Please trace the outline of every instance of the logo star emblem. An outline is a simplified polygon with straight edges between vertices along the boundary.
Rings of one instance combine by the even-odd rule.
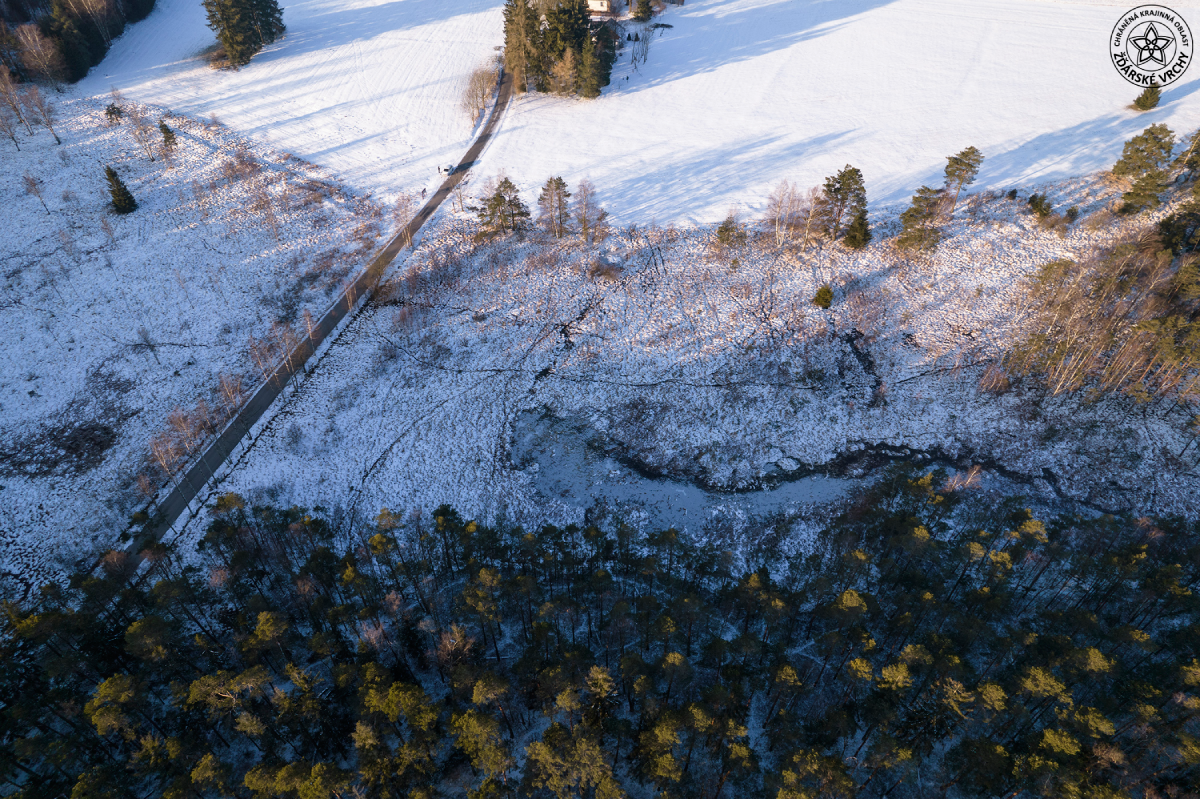
[[[1172,36],[1160,34],[1154,23],[1152,22],[1141,36],[1131,38],[1129,41],[1137,51],[1137,66],[1151,61],[1165,67],[1167,60],[1166,50],[1176,42]]]

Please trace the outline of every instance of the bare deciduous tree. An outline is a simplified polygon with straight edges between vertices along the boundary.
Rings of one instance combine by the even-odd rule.
[[[228,412],[232,415],[241,404],[244,396],[241,377],[224,373],[220,373],[218,383],[219,394]]]
[[[577,68],[574,52],[571,48],[566,48],[563,57],[550,69],[549,84],[551,91],[557,94],[570,94],[575,92]]]
[[[773,191],[768,197],[767,218],[767,223],[773,231],[776,245],[781,246],[789,239],[795,229],[802,199],[801,195],[795,184],[784,179]]]
[[[644,64],[647,62],[650,49],[650,45],[652,36],[649,32],[645,32],[638,40],[633,42],[631,61],[631,65],[636,69],[639,64]]]
[[[0,64],[0,99],[4,104],[26,128],[28,134],[32,135],[32,127],[29,121],[24,116],[17,87],[7,66]]]
[[[44,36],[36,24],[24,24],[15,29],[21,63],[29,73],[39,79],[56,86],[63,80],[66,74],[66,64],[55,42]]]
[[[130,103],[123,109],[130,122],[131,133],[150,161],[154,161],[154,148],[153,144],[155,127],[148,120],[145,108],[136,103]]]
[[[26,172],[23,177],[23,183],[26,193],[36,197],[48,214],[50,213],[44,201],[42,191],[42,185],[41,181],[30,173]]]
[[[413,219],[418,205],[418,200],[412,195],[403,192],[397,199],[393,207],[392,212],[399,234],[402,238],[402,242],[405,247],[412,247],[412,235],[409,226]]]
[[[471,116],[473,122],[477,122],[482,114],[495,89],[497,82],[497,73],[493,67],[479,67],[473,71],[467,83],[461,102],[462,109]]]
[[[259,217],[262,222],[271,232],[274,240],[279,241],[280,227],[278,218],[275,212],[272,199],[265,185],[258,183],[252,191],[252,201],[251,208]]]
[[[582,179],[578,185],[573,202],[575,219],[584,242],[591,243],[602,241],[607,232],[607,213],[599,205],[594,185],[588,179]]]
[[[55,109],[49,99],[42,95],[38,87],[30,85],[23,93],[22,101],[26,109],[27,116],[46,127],[51,133],[57,144],[61,145],[61,141],[54,128]]]
[[[17,123],[9,110],[6,106],[0,106],[0,131],[9,136],[17,150],[20,151],[19,142],[16,136]]]

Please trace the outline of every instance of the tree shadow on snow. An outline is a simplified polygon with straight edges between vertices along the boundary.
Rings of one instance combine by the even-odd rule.
[[[742,3],[743,7],[720,13],[721,3],[700,2],[672,12],[661,18],[674,26],[652,42],[648,61],[633,84],[624,90],[633,92],[716,70],[726,65],[752,59],[836,32],[851,23],[851,18],[891,4],[897,0],[760,0],[755,6]],[[630,48],[627,42],[620,63],[627,68]]]
[[[638,172],[644,162],[631,163],[629,169],[614,169],[610,158],[605,167],[616,173],[631,175],[607,192],[614,205],[622,208],[622,217],[640,220],[656,217],[707,219],[711,214],[711,206],[721,197],[736,196],[765,183],[785,178],[780,166],[804,156],[811,156],[833,147],[844,147],[854,139],[853,129],[810,137],[800,141],[788,141],[788,134],[766,135],[745,141],[735,146],[725,143],[701,152],[690,149],[678,152],[677,157],[660,159],[656,169]],[[680,198],[686,198],[684,206],[679,205]]]

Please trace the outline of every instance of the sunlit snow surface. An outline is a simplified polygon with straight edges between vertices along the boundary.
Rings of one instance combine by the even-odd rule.
[[[863,169],[872,202],[904,202],[921,183],[938,183],[946,155],[974,145],[987,155],[979,186],[1005,186],[1063,179],[1112,166],[1124,140],[1150,123],[1164,121],[1179,132],[1200,127],[1200,67],[1166,90],[1159,110],[1140,115],[1125,108],[1138,92],[1111,67],[1106,44],[1111,27],[1134,0],[1083,2],[1043,0],[690,0],[655,19],[668,25],[652,41],[648,63],[632,70],[627,46],[603,95],[592,101],[533,95],[518,100],[482,161],[481,177],[506,171],[533,200],[536,186],[552,174],[593,180],[619,222],[713,221],[733,207],[759,211],[771,186],[784,177],[811,186],[849,162]],[[100,94],[115,84],[128,94],[187,114],[216,114],[230,126],[333,169],[359,188],[391,191],[428,185],[437,179],[436,166],[460,156],[473,132],[457,104],[470,69],[492,58],[503,37],[500,0],[304,0],[284,3],[289,34],[238,72],[212,72],[194,56],[213,41],[198,0],[161,0],[155,12],[123,37],[82,88]],[[1170,3],[1200,32],[1200,4]]]
[[[474,124],[458,103],[471,70],[493,62],[502,39],[502,0],[283,0],[286,36],[254,57],[250,64],[237,71],[210,69],[198,55],[215,41],[199,0],[159,0],[153,13],[115,43],[108,57],[79,85],[82,92],[104,94],[114,85],[130,97],[166,107],[177,113],[207,117],[214,115],[235,130],[269,141],[273,146],[330,168],[358,189],[411,190],[437,183],[437,165],[458,161],[473,136]]]

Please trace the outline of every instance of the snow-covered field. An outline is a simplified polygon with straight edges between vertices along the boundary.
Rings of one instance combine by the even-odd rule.
[[[77,99],[58,102],[60,146],[43,128],[20,136],[20,152],[7,141],[0,159],[0,196],[4,197],[3,295],[0,301],[0,504],[0,572],[23,583],[44,578],[54,562],[112,543],[146,499],[136,480],[145,469],[148,445],[176,407],[190,410],[203,398],[217,421],[225,399],[216,390],[220,373],[239,379],[248,391],[259,378],[246,350],[251,336],[266,338],[277,321],[300,327],[305,310],[319,316],[371,254],[379,236],[394,225],[375,202],[346,192],[320,168],[259,148],[225,128],[180,117],[166,117],[179,142],[169,163],[156,148],[162,135],[153,127],[154,161],[135,143],[128,120],[110,126],[100,103]],[[113,165],[140,205],[125,217],[112,212],[103,166]],[[44,204],[25,190],[26,175],[37,180]],[[159,119],[156,109],[146,109],[152,123]]]
[[[988,155],[977,185],[998,188],[1061,180],[1110,167],[1120,154],[1122,142],[1154,121],[1188,133],[1200,126],[1200,73],[1195,69],[1164,91],[1161,107],[1145,115],[1126,109],[1138,91],[1113,70],[1106,47],[1106,36],[1130,2],[1067,3],[1041,0],[690,0],[654,19],[673,26],[654,35],[647,63],[631,69],[631,47],[626,47],[614,71],[612,86],[596,101],[530,96],[517,103],[484,161],[484,174],[506,171],[529,195],[550,175],[592,180],[604,193],[608,209],[623,223],[709,222],[723,218],[731,207],[752,214],[763,210],[769,190],[783,177],[811,187],[849,162],[863,171],[872,203],[905,202],[921,184],[939,185],[945,157],[973,145]],[[1200,5],[1170,3],[1198,29]]]
[[[216,117],[235,130],[330,169],[354,187],[388,195],[438,184],[437,166],[456,163],[470,143],[476,126],[458,104],[472,69],[494,63],[502,38],[501,0],[283,0],[287,34],[238,71],[209,69],[201,54],[215,42],[199,0],[159,0],[154,11],[116,42],[107,58],[77,86],[81,93],[103,95],[114,85],[130,97],[194,117]]]
[[[1196,69],[1165,91],[1159,109],[1141,115],[1126,108],[1138,92],[1112,68],[1105,40],[1129,0],[690,0],[654,19],[671,26],[654,35],[647,63],[631,68],[631,47],[626,47],[601,98],[592,101],[531,94],[516,101],[478,167],[475,184],[504,171],[517,182],[531,203],[546,177],[590,178],[603,193],[609,210],[621,223],[706,223],[723,218],[731,207],[752,214],[762,210],[770,188],[783,178],[813,186],[849,162],[863,170],[873,204],[904,202],[920,184],[939,181],[945,157],[971,145],[987,153],[979,187],[1007,187],[1066,179],[1112,166],[1125,139],[1155,121],[1182,132],[1200,128],[1200,75]],[[289,34],[237,72],[214,72],[196,55],[213,42],[197,0],[162,0],[149,18],[131,29],[79,88],[101,94],[115,84],[129,95],[190,115],[215,115],[234,128],[334,170],[353,186],[384,193],[435,185],[438,165],[452,162],[466,149],[473,126],[457,105],[470,69],[488,61],[502,42],[501,0],[298,0],[284,4]],[[1200,3],[1171,3],[1200,31]]]
[[[308,506],[320,504],[371,519],[381,508],[430,510],[447,501],[468,516],[579,522],[593,497],[622,493],[605,489],[604,481],[634,485],[629,469],[668,476],[664,495],[684,481],[719,490],[746,489],[833,466],[851,477],[872,465],[872,454],[912,452],[961,467],[981,463],[1012,487],[1045,501],[1074,500],[1097,509],[1165,514],[1200,512],[1200,480],[1177,456],[1189,443],[1186,412],[1169,407],[1147,412],[1122,399],[1085,406],[1076,396],[1046,400],[1032,382],[1000,396],[979,390],[983,368],[1023,333],[1027,278],[1050,259],[1080,257],[1129,233],[1147,219],[1106,221],[1117,190],[1099,178],[1042,187],[1056,207],[1078,206],[1083,216],[1065,234],[1041,228],[1025,202],[990,193],[973,196],[959,211],[943,245],[932,258],[909,257],[893,249],[894,218],[877,227],[877,242],[858,254],[836,245],[797,253],[759,241],[727,251],[715,250],[712,228],[624,229],[596,248],[569,241],[469,243],[469,220],[447,218],[340,341],[215,489]],[[821,311],[810,300],[826,280],[836,286],[833,310]],[[707,512],[675,523],[698,534],[719,522]],[[539,413],[562,422],[538,425]]]

